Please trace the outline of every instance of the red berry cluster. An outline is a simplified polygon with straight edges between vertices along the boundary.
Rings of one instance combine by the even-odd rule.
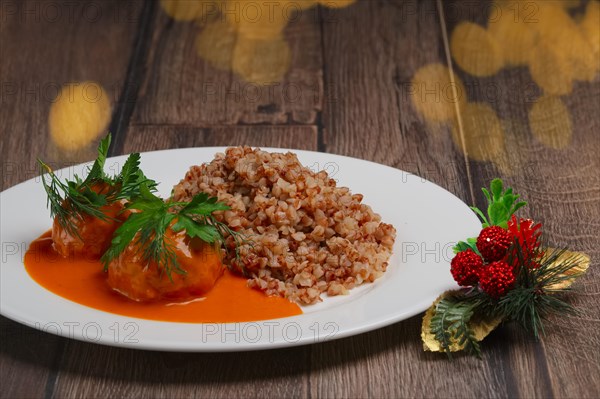
[[[471,249],[467,249],[456,254],[451,263],[451,273],[460,286],[475,286],[479,284],[479,288],[493,298],[497,299],[505,295],[515,284],[514,268],[506,262],[507,253],[515,238],[509,231],[498,226],[491,226],[483,229],[477,238],[476,246],[481,256]]]

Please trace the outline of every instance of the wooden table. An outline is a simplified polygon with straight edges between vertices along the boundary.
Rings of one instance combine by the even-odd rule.
[[[462,22],[471,21],[486,26],[492,4],[488,2],[394,1],[361,0],[345,9],[309,8],[287,26],[284,35],[292,56],[285,78],[276,85],[262,86],[246,81],[230,71],[215,68],[195,52],[195,39],[203,24],[170,19],[158,2],[125,1],[59,2],[11,0],[0,3],[1,130],[2,190],[38,174],[34,159],[39,155],[56,165],[92,159],[93,144],[78,152],[59,151],[49,138],[48,113],[58,88],[66,83],[93,80],[102,85],[112,100],[112,115],[109,127],[116,140],[110,155],[169,148],[236,145],[285,147],[339,154],[370,160],[421,175],[452,192],[467,203],[484,204],[479,188],[498,175],[530,202],[525,214],[542,222],[550,243],[588,253],[593,258],[589,273],[579,281],[571,301],[581,309],[581,315],[551,320],[553,326],[540,343],[511,324],[498,329],[485,341],[483,360],[459,355],[453,362],[438,354],[424,353],[419,340],[421,315],[369,333],[322,344],[269,351],[217,354],[162,353],[114,348],[60,338],[1,318],[0,389],[1,397],[239,397],[598,397],[600,391],[600,274],[597,260],[600,255],[600,79],[578,80],[541,119],[541,126],[531,119],[531,112],[543,90],[533,81],[528,66],[505,67],[482,78],[466,72],[451,55],[453,30]],[[434,122],[420,107],[436,107],[447,87],[428,88],[424,99],[416,94],[412,78],[421,67],[436,63],[452,66],[450,82],[462,81],[467,95],[460,101],[452,101],[452,121]],[[493,111],[488,119],[470,111],[467,101],[487,104]],[[563,4],[575,19],[580,21],[586,5],[573,0]],[[485,148],[487,132],[500,131],[502,135]],[[479,75],[488,65],[462,65]],[[481,133],[480,141],[469,142],[468,133]],[[557,128],[556,136],[544,137],[545,131]]]

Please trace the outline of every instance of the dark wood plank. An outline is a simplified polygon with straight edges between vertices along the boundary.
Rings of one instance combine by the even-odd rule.
[[[0,120],[2,120],[0,148],[2,170],[0,186],[2,190],[39,174],[36,157],[41,157],[54,166],[92,159],[91,152],[60,153],[50,142],[48,130],[48,115],[50,107],[61,85],[71,82],[95,81],[103,86],[112,104],[116,102],[123,85],[141,3],[137,2],[126,3],[118,1],[63,3],[48,1],[2,1],[0,16],[0,74],[2,78],[0,97]],[[27,328],[2,317],[0,323],[1,344],[0,349],[0,381],[2,397],[41,397],[52,390],[65,340],[33,329]]]
[[[511,370],[514,395],[522,396],[595,397],[600,390],[600,382],[588,376],[600,374],[600,363],[595,349],[600,341],[598,330],[600,319],[600,279],[596,265],[600,244],[599,225],[600,211],[599,142],[597,134],[600,124],[596,111],[600,100],[600,80],[597,75],[594,81],[574,81],[571,94],[560,97],[541,97],[544,90],[533,79],[527,64],[519,66],[504,65],[502,69],[488,77],[475,77],[455,64],[455,70],[467,88],[469,101],[485,104],[492,109],[502,127],[497,148],[475,148],[475,156],[468,159],[475,187],[486,186],[493,177],[501,177],[530,203],[523,214],[543,223],[548,243],[553,246],[564,246],[590,254],[593,264],[588,273],[577,284],[571,299],[582,311],[580,316],[550,319],[548,334],[541,342],[536,342],[515,326],[503,328],[506,342],[494,347],[500,355],[503,369]],[[463,2],[444,2],[450,38],[457,25],[469,20],[487,28],[490,8],[485,4],[475,11]],[[563,24],[552,26],[545,10],[549,3],[529,2],[529,10],[524,10],[523,5],[499,10],[502,14],[493,17],[496,22],[501,18],[510,18],[509,29],[514,29],[534,10],[538,25],[549,26],[562,34]],[[490,132],[490,123],[471,107],[461,107],[462,135],[468,142],[475,131]],[[519,48],[518,42],[500,43],[501,47]],[[477,204],[483,207],[484,197],[477,191]],[[556,7],[568,6],[567,2],[553,2]],[[584,7],[569,11],[573,14],[583,11]]]
[[[275,147],[312,150],[316,150],[317,140],[317,128],[313,126],[220,126],[208,128],[200,128],[181,126],[174,126],[132,125],[128,133],[125,148],[125,153],[140,151],[147,151],[174,148],[220,146],[228,146],[245,145],[257,147]]]
[[[430,63],[445,64],[444,45],[436,1],[361,1],[341,11],[337,24],[323,22],[326,100],[323,115],[325,150],[384,163],[422,176],[444,187],[469,203],[471,195],[462,154],[453,148],[449,127],[428,123],[415,109],[411,82],[416,70]],[[500,354],[504,349],[493,335],[482,360],[462,356],[450,363],[441,354],[423,353],[420,338],[421,317],[417,316],[389,327],[366,334],[314,347],[312,355],[313,370],[310,382],[311,396],[320,397],[354,396],[359,397],[506,397],[513,393],[509,388],[510,380]],[[358,26],[370,27],[358,35],[354,32]],[[454,104],[448,104],[452,113]]]
[[[50,108],[56,97],[61,86],[70,83],[93,81],[98,83],[103,87],[114,111],[124,84],[132,42],[136,32],[141,2],[124,3],[119,1],[67,3],[59,3],[48,1],[7,1],[2,3],[1,43],[0,48],[2,61],[0,65],[2,78],[0,117],[3,122],[0,152],[3,156],[0,190],[37,175],[39,170],[35,158],[40,156],[54,166],[90,160],[94,155],[94,142],[82,150],[72,151],[59,151],[49,138],[48,116]]]
[[[2,386],[0,397],[4,398],[27,397],[41,397],[45,396],[47,389],[51,388],[56,377],[56,372],[64,344],[64,340],[35,329],[17,323],[0,316],[0,382]]]
[[[60,365],[60,374],[54,395],[58,397],[88,397],[92,396],[177,397],[308,397],[308,372],[310,368],[310,347],[303,347],[280,350],[239,353],[207,354],[166,353],[120,349],[70,341],[65,351],[64,360]],[[317,129],[311,126],[270,127],[266,126],[219,127],[207,129],[175,126],[131,126],[124,146],[125,152],[203,146],[252,145],[316,150],[317,140]]]
[[[421,3],[410,1],[379,1],[359,2],[339,12],[338,17],[325,17],[323,22],[324,48],[326,68],[325,80],[327,101],[324,105],[322,125],[326,151],[367,159],[403,169],[429,179],[462,197],[468,194],[468,187],[461,177],[465,175],[463,160],[460,155],[449,151],[451,144],[447,127],[429,124],[415,109],[413,96],[413,76],[419,68],[430,63],[445,64],[443,44],[435,1],[428,0]],[[355,27],[373,23],[374,28],[360,35],[353,34]]]
[[[202,23],[172,20],[162,9],[158,11],[152,38],[152,49],[148,62],[148,71],[133,118],[134,123],[149,124],[184,124],[203,127],[218,124],[281,124],[290,123],[313,124],[321,108],[322,98],[322,84],[320,40],[320,32],[315,9],[305,10],[286,27],[284,39],[291,51],[291,62],[289,70],[283,80],[272,85],[262,86],[252,82],[247,82],[232,73],[229,62],[225,70],[217,69],[199,55],[196,49],[197,36],[214,24],[224,27],[228,26],[222,14]],[[220,43],[208,46],[213,51],[231,51]],[[210,43],[221,40],[225,33],[218,30]],[[282,7],[278,6],[274,12],[282,12]]]
[[[227,398],[236,397],[284,397],[302,398],[307,397],[306,377],[309,366],[306,348],[293,348],[280,350],[238,353],[176,353],[141,351],[99,347],[94,345],[69,342],[68,355],[62,365],[61,374],[55,394],[56,397],[187,397]]]

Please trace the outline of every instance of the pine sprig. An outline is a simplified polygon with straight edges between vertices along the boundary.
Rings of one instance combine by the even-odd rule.
[[[523,249],[517,240],[513,245],[513,254],[509,258],[509,262],[515,264],[516,283],[514,288],[497,302],[498,309],[507,319],[516,321],[524,327],[527,331],[531,331],[536,339],[545,333],[544,322],[550,314],[557,314],[562,315],[575,314],[576,310],[572,306],[561,299],[559,294],[569,291],[570,287],[560,287],[561,283],[578,277],[581,273],[573,272],[579,265],[580,258],[575,255],[559,260],[565,252],[565,250],[554,251],[550,256],[544,256],[542,251],[537,249],[533,255],[525,256]]]
[[[431,320],[430,328],[432,333],[444,352],[451,358],[451,348],[454,344],[462,347],[469,353],[481,358],[481,352],[480,345],[475,337],[472,329],[469,324],[477,309],[481,304],[481,300],[473,296],[450,296],[441,300],[436,306],[434,315]]]
[[[133,212],[127,219],[115,232],[110,246],[101,259],[106,270],[111,262],[115,259],[131,244],[136,246],[142,251],[143,261],[148,262],[155,262],[172,280],[172,273],[185,274],[185,270],[178,263],[173,244],[167,238],[167,231],[170,227],[175,233],[184,230],[190,238],[197,237],[206,243],[224,242],[224,233],[232,235],[236,241],[242,242],[240,234],[232,230],[222,222],[217,221],[212,213],[231,209],[215,197],[209,197],[205,192],[194,196],[190,202],[166,202],[151,192],[145,184],[141,184],[139,190],[140,194],[131,200],[126,209]]]

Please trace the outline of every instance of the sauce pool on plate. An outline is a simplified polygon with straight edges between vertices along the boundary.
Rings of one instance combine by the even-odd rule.
[[[25,256],[25,267],[31,278],[43,287],[57,295],[85,306],[120,315],[159,321],[195,323],[219,323],[257,321],[287,317],[302,314],[302,310],[298,305],[280,297],[268,296],[247,286],[245,278],[234,275],[227,270],[212,289],[204,297],[185,302],[177,303],[162,301],[145,303],[132,301],[110,288],[106,281],[106,274],[100,261],[74,257],[62,257],[53,249],[51,234],[47,232],[32,243]]]

